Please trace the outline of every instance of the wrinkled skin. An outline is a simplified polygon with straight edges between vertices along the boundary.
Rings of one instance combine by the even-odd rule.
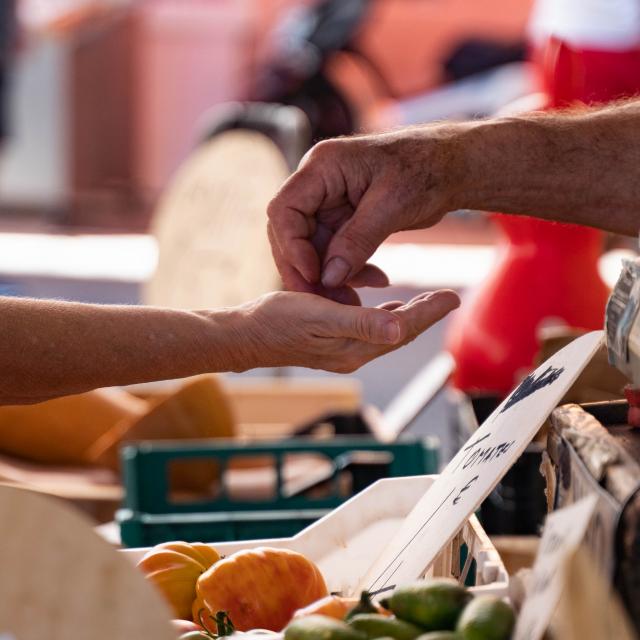
[[[269,235],[275,260],[287,289],[319,293],[343,302],[359,303],[353,287],[387,285],[386,275],[366,261],[392,232],[429,226],[439,221],[453,203],[456,178],[455,164],[451,160],[455,146],[449,126],[436,126],[424,130],[414,129],[411,135],[404,132],[329,140],[316,145],[303,160],[299,169],[285,184],[269,206]]]
[[[344,301],[357,302],[353,286],[384,286],[385,275],[366,263],[380,243],[393,232],[435,225],[447,212],[463,208],[535,216],[543,219],[585,225],[632,236],[637,235],[640,219],[637,203],[640,196],[640,100],[635,99],[606,106],[524,114],[471,122],[415,126],[388,133],[334,139],[321,142],[312,149],[269,205],[269,233],[274,257],[288,290],[314,292]]]

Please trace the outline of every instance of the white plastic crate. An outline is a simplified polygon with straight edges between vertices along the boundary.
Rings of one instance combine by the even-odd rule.
[[[378,481],[293,537],[288,538],[219,543],[210,543],[223,556],[240,550],[262,546],[287,548],[302,553],[318,565],[331,592],[339,592],[344,595],[356,595],[357,586],[398,529],[403,521],[434,481],[436,476],[415,476],[403,478],[391,478]],[[470,557],[476,561],[475,585],[470,589],[475,592],[490,593],[502,597],[507,597],[509,576],[498,553],[476,518],[472,516],[457,535],[438,556],[427,576],[453,577],[464,581],[466,567],[460,567],[460,546],[466,542]],[[147,548],[121,550],[135,563],[147,552]]]

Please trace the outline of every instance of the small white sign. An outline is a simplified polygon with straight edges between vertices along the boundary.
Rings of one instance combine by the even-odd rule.
[[[548,360],[522,382],[502,403],[473,435],[448,465],[410,514],[361,583],[360,587],[376,594],[390,591],[397,585],[407,583],[421,576],[515,462],[601,345],[603,332],[599,331],[587,334],[575,340]]]
[[[519,615],[514,635],[514,640],[541,640],[551,620],[558,603],[562,588],[562,576],[560,570],[563,565],[563,560],[578,548],[585,535],[597,503],[597,496],[591,495],[568,507],[554,512],[547,517],[545,527],[527,591],[526,599]]]

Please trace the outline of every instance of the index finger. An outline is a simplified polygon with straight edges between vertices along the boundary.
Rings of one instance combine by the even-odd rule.
[[[314,175],[308,169],[302,168],[289,178],[268,206],[267,213],[272,231],[271,242],[276,244],[283,261],[298,272],[309,283],[319,282],[320,272],[320,259],[311,241],[315,225],[315,215],[324,202],[326,194],[323,180]]]

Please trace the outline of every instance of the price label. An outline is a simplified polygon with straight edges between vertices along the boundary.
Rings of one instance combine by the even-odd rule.
[[[562,588],[562,580],[561,569],[569,555],[576,551],[585,535],[597,504],[597,496],[591,495],[582,499],[569,507],[556,511],[548,516],[528,588],[526,599],[519,615],[513,640],[541,640],[557,606]]]
[[[511,393],[472,436],[447,466],[409,515],[361,583],[360,587],[376,594],[384,593],[421,576],[515,462],[536,434],[546,419],[591,359],[601,344],[603,335],[600,331],[587,334],[577,339],[553,356],[530,375]]]

